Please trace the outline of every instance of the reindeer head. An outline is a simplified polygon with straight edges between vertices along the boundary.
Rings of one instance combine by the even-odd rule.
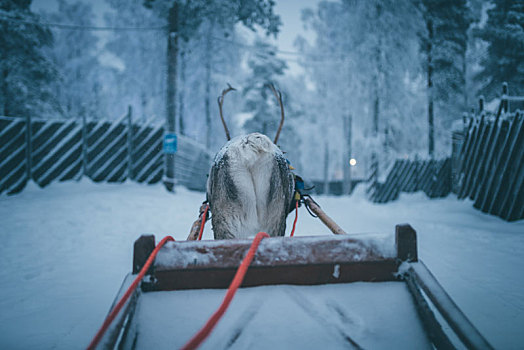
[[[207,195],[212,213],[212,220],[215,239],[248,237],[254,235],[260,231],[264,231],[273,236],[283,236],[285,232],[286,217],[289,212],[293,198],[294,190],[294,179],[283,153],[276,145],[284,122],[284,111],[281,92],[276,89],[272,84],[267,84],[277,99],[281,109],[281,121],[276,136],[272,142],[267,136],[259,133],[254,133],[238,137],[232,140],[224,118],[222,109],[225,95],[235,89],[229,85],[218,98],[219,111],[228,142],[218,153],[210,171],[207,187]]]

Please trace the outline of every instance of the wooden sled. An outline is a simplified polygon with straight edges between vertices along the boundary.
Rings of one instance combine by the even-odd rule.
[[[203,349],[232,348],[329,348],[386,349],[405,348],[451,349],[455,348],[488,349],[492,347],[461,311],[418,257],[416,232],[408,225],[396,225],[395,242],[390,244],[368,238],[358,239],[348,235],[267,238],[262,241],[233,303],[209,338],[202,345]],[[159,348],[179,348],[202,326],[218,306],[251,242],[250,240],[229,240],[225,241],[191,241],[169,242],[161,249],[148,273],[99,343],[102,348],[132,349]],[[126,277],[111,309],[130,284],[155,246],[154,236],[142,236],[135,242],[133,272]]]

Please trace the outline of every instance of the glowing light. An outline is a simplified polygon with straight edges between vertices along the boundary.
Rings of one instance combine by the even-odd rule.
[[[349,162],[349,163],[351,166],[355,166],[357,163],[356,159],[352,158],[351,158]]]

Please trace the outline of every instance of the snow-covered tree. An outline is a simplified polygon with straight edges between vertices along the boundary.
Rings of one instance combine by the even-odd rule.
[[[100,86],[98,73],[100,66],[96,54],[97,37],[93,32],[86,30],[75,30],[59,28],[53,30],[54,44],[47,52],[57,68],[59,79],[53,85],[54,93],[59,103],[61,114],[68,118],[77,118],[84,115],[88,117],[99,117],[101,106]],[[79,1],[71,3],[64,0],[58,0],[58,12],[44,15],[49,22],[54,23],[70,24],[86,27],[93,26],[93,19],[94,15],[90,4]]]
[[[250,117],[244,122],[243,129],[244,133],[258,132],[263,133],[273,140],[276,135],[281,120],[280,107],[277,99],[268,84],[273,84],[276,90],[280,91],[285,112],[285,121],[277,144],[285,152],[287,157],[297,169],[301,167],[300,136],[296,131],[298,127],[296,120],[302,116],[303,111],[300,105],[301,101],[299,89],[293,91],[293,86],[302,84],[296,79],[287,77],[283,79],[287,66],[286,62],[277,56],[277,47],[260,38],[256,38],[253,49],[248,54],[247,64],[249,71],[245,78],[242,91],[244,110]],[[295,97],[296,92],[300,96]]]
[[[167,22],[168,39],[167,44],[167,96],[166,100],[167,126],[170,130],[175,130],[176,97],[178,93],[177,88],[177,75],[179,52],[179,38],[189,41],[198,35],[203,24],[208,25],[208,31],[204,35],[206,39],[206,49],[209,57],[216,51],[211,48],[212,40],[210,40],[211,34],[221,30],[226,32],[231,31],[236,23],[241,23],[248,28],[253,29],[258,25],[269,34],[277,34],[281,19],[273,13],[274,2],[270,0],[257,0],[213,1],[205,0],[193,1],[171,0],[145,0],[146,7],[152,8],[159,18]],[[206,97],[206,119],[208,123],[212,120],[210,116],[210,60],[206,59],[206,71],[207,88]],[[207,136],[207,144],[210,145],[210,138]]]
[[[52,63],[44,54],[44,49],[52,45],[53,41],[52,33],[40,23],[40,17],[30,11],[31,1],[2,0],[0,6],[0,115],[23,117],[28,115],[46,117],[53,115],[56,108],[56,104],[52,94],[50,84],[56,77],[56,71]]]
[[[483,85],[480,91],[488,100],[500,94],[501,84],[504,82],[508,82],[511,95],[524,95],[524,1],[520,0],[493,0],[494,5],[488,12],[488,20],[484,28],[479,31],[479,36],[489,44],[487,51],[488,53],[481,62],[483,70],[477,77]]]
[[[167,21],[167,58],[166,81],[166,129],[172,132],[176,131],[177,111],[176,101],[179,93],[177,72],[179,55],[179,39],[189,40],[197,35],[202,23],[211,24],[211,30],[207,34],[208,40],[216,24],[218,29],[226,30],[239,23],[253,30],[257,25],[270,34],[277,34],[280,23],[279,17],[273,13],[274,2],[270,0],[236,0],[232,1],[212,0],[196,0],[192,1],[180,0],[145,0],[145,6],[151,8],[162,20]],[[211,147],[211,100],[210,59],[206,63],[206,84],[207,88],[205,97],[206,105],[206,146]],[[173,185],[170,179],[174,179],[174,155],[166,155],[166,188],[172,189]],[[209,48],[211,41],[207,41],[208,53],[214,52]]]
[[[466,55],[468,38],[467,33],[472,20],[469,7],[466,0],[420,0],[420,6],[426,29],[421,36],[421,47],[426,59],[425,66],[427,77],[428,111],[428,152],[431,157],[435,151],[435,133],[444,130],[448,130],[453,120],[459,118],[462,112],[468,107],[465,105]],[[449,140],[445,140],[445,144],[449,146]]]
[[[252,118],[248,119],[243,126],[246,133],[255,132],[260,132],[273,138],[277,131],[280,121],[280,113],[276,113],[279,109],[275,97],[267,84],[274,84],[279,85],[279,81],[287,67],[286,63],[282,60],[276,57],[276,47],[257,38],[254,45],[254,49],[250,54],[248,60],[248,65],[250,72],[246,79],[243,92],[244,96],[245,111],[252,114]]]
[[[314,88],[313,97],[306,93],[306,104],[312,105],[306,110],[317,118],[311,122],[317,126],[307,129],[311,130],[305,138],[310,139],[316,138],[317,142],[326,143],[330,153],[330,176],[341,177],[348,164],[347,154],[348,142],[358,163],[358,176],[365,176],[365,169],[372,153],[377,153],[381,158],[381,165],[386,167],[388,159],[396,155],[416,152],[424,142],[421,136],[423,124],[420,106],[422,96],[420,89],[418,39],[416,34],[420,29],[420,18],[411,1],[365,1],[320,2],[316,10],[309,10],[302,13],[305,24],[316,32],[316,42],[310,47],[304,39],[300,41],[304,55],[302,61]],[[325,145],[310,150],[314,158],[323,158]],[[352,117],[352,140],[349,142],[348,117]],[[319,173],[312,175],[319,178]]]
[[[216,149],[223,145],[225,139],[222,130],[216,99],[220,93],[229,83],[238,89],[242,88],[244,71],[239,69],[242,65],[243,47],[244,39],[232,28],[219,28],[216,23],[205,21],[199,28],[197,34],[193,38],[180,41],[181,50],[184,54],[180,61],[179,70],[179,94],[184,96],[183,108],[178,118],[185,126],[185,133],[189,136],[198,140],[211,149]],[[225,102],[224,111],[231,132],[236,135],[236,120],[231,118],[242,110],[241,96],[237,93],[228,94]]]
[[[163,119],[165,94],[165,69],[166,57],[165,50],[166,46],[165,31],[161,27],[166,24],[153,13],[145,8],[142,0],[106,0],[112,11],[106,14],[105,19],[108,26],[123,28],[150,28],[142,30],[116,31],[111,33],[105,47],[116,59],[118,64],[112,73],[116,83],[110,87],[112,91],[108,91],[115,103],[111,111],[112,116],[117,117],[126,111],[128,105],[132,106],[134,119],[147,120],[151,118]]]

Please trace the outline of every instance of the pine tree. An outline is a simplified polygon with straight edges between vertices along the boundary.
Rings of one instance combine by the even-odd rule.
[[[472,20],[466,0],[420,0],[422,15],[425,22],[426,30],[421,37],[421,46],[426,58],[426,64],[428,100],[428,152],[431,157],[435,151],[435,129],[447,129],[453,120],[466,108],[464,101],[466,70],[467,31]]]
[[[113,32],[108,38],[104,48],[117,58],[120,65],[113,70],[112,75],[116,81],[108,92],[114,101],[118,101],[111,112],[114,117],[118,117],[126,110],[128,105],[132,106],[134,120],[149,120],[153,118],[162,119],[164,110],[165,90],[165,77],[164,79],[166,56],[165,52],[166,48],[165,32],[159,28],[166,24],[153,13],[145,8],[142,0],[106,0],[113,11],[105,15],[105,20],[108,26],[119,27],[139,27],[158,28],[160,30],[121,31]]]
[[[493,98],[499,95],[502,83],[507,82],[509,86],[510,95],[524,95],[524,1],[520,0],[494,0],[494,7],[488,11],[488,20],[484,28],[480,30],[478,34],[481,38],[489,43],[488,52],[482,62],[483,70],[476,78],[481,81],[483,86],[480,91],[488,100]]]
[[[422,126],[420,105],[422,101],[418,44],[421,22],[419,14],[411,0],[380,0],[360,1],[346,0],[339,2],[321,2],[316,10],[303,11],[303,21],[316,32],[316,42],[311,46],[302,41],[304,67],[314,84],[314,94],[302,93],[306,96],[302,104],[309,106],[306,110],[317,118],[310,121],[312,133],[304,137],[308,139],[325,137],[328,141],[332,159],[345,161],[332,161],[331,174],[342,174],[349,161],[346,156],[350,147],[354,150],[352,154],[358,159],[358,166],[352,170],[360,172],[357,176],[365,176],[366,162],[374,151],[381,157],[380,165],[387,168],[387,152],[404,154],[413,152],[424,144],[420,136]],[[318,158],[323,156],[315,144],[305,142],[303,146],[311,148],[303,152]],[[352,116],[352,136],[350,142],[347,119]],[[317,174],[310,176],[321,177]]]
[[[278,86],[278,79],[283,75],[287,65],[284,61],[276,57],[276,47],[267,43],[260,39],[257,39],[254,44],[255,48],[248,60],[248,66],[251,73],[247,78],[244,92],[245,100],[245,108],[246,112],[252,113],[253,117],[244,123],[244,129],[246,133],[255,132],[259,132],[273,139],[277,131],[278,126],[280,122],[280,114],[276,112],[279,110],[275,105],[277,102],[271,90],[269,89],[268,84],[272,83]]]
[[[53,41],[52,33],[45,27],[36,23],[40,23],[40,18],[30,11],[30,1],[3,0],[0,4],[0,115],[23,117],[28,115],[44,117],[52,115],[56,107],[49,83],[56,78],[56,72],[53,65],[43,52],[43,49],[52,45]]]
[[[68,30],[58,29],[53,31],[54,45],[49,51],[49,55],[57,68],[59,79],[53,84],[56,97],[63,115],[68,118],[77,118],[83,115],[88,116],[97,116],[100,112],[96,98],[98,62],[95,53],[98,39],[91,31],[79,30]],[[83,26],[93,26],[92,20],[94,16],[91,5],[80,1],[70,3],[63,0],[58,0],[58,12],[45,15],[51,23],[72,23]]]

